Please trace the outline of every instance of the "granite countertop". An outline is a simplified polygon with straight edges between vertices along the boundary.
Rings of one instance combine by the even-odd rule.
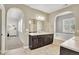
[[[70,39],[61,44],[62,47],[69,49],[74,51],[79,52],[79,37],[74,37]]]
[[[36,33],[30,33],[28,34],[34,36],[37,35],[44,35],[48,34],[52,34],[54,33],[44,32],[40,32]]]

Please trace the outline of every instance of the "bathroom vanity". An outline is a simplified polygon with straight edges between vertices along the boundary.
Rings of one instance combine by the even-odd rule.
[[[45,46],[46,45],[53,43],[53,34],[51,33],[30,33],[29,36],[29,47],[30,49],[34,49]]]
[[[79,37],[74,37],[61,44],[60,49],[60,55],[79,55]]]

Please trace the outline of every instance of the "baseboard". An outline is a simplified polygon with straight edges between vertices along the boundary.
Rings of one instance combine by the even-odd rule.
[[[4,51],[3,53],[0,49],[0,54],[3,55],[6,53]]]

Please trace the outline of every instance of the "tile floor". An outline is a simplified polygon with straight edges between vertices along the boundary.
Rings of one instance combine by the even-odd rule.
[[[61,47],[53,44],[51,44],[37,49],[31,50],[26,48],[24,49],[25,48],[20,48],[12,50],[7,51],[5,54],[8,55],[59,55],[60,48]]]
[[[31,50],[27,48],[21,48],[10,50],[5,53],[5,55],[59,55],[60,53],[60,43],[61,45],[62,41],[57,40],[59,41],[56,40],[55,42],[59,42],[56,44],[55,43],[42,47],[37,49]]]
[[[17,37],[7,37],[6,42],[6,50],[9,50],[19,48],[23,46],[23,45],[19,38]]]

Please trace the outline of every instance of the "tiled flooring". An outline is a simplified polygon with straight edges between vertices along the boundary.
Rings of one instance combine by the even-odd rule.
[[[6,55],[59,55],[60,51],[59,53],[60,49],[60,46],[52,44],[48,45],[37,49],[32,50],[25,48],[27,49],[22,48],[11,50],[7,52],[6,51]]]
[[[53,44],[50,44],[48,45],[37,49],[31,50],[27,48],[21,48],[10,50],[5,53],[5,55],[59,55],[60,53],[60,44],[64,41],[58,40],[54,40]]]
[[[15,42],[16,43],[18,39],[17,40],[13,39],[13,40],[9,40],[9,41],[7,41],[7,47],[6,47],[7,49],[13,49],[13,50],[10,50],[5,53],[5,55],[59,55],[60,54],[60,44],[63,43],[62,38],[59,39],[59,38],[56,39],[55,37],[53,44],[49,44],[50,45],[44,46],[45,47],[37,48],[37,49],[31,50],[29,48],[22,48],[22,44],[20,45],[19,40],[17,44],[11,43],[11,42]],[[21,47],[21,48],[18,48],[18,49],[13,49],[13,48],[16,48],[16,47]],[[16,42],[15,41],[16,41]],[[9,43],[8,42],[9,42]]]
[[[23,45],[19,38],[17,37],[7,37],[6,42],[6,50],[9,50],[19,48],[23,46]]]

